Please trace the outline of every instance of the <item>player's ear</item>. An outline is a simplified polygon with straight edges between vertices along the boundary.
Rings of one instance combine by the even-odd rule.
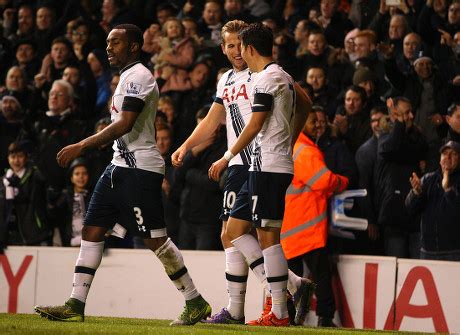
[[[139,45],[139,43],[132,43],[131,46],[130,51],[132,52],[136,52],[140,50]]]

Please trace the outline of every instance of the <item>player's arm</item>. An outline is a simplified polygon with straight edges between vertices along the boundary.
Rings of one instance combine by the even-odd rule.
[[[64,147],[57,155],[57,161],[60,166],[65,167],[74,159],[78,157],[86,151],[86,150],[98,147],[110,143],[131,131],[139,114],[142,110],[145,104],[143,100],[133,97],[125,97],[123,104],[123,109],[120,113],[119,119],[108,126],[98,133],[91,136],[77,143]]]
[[[182,165],[184,157],[187,151],[196,146],[204,142],[210,138],[213,134],[217,128],[222,122],[225,118],[225,110],[224,106],[220,103],[214,102],[211,106],[209,111],[205,118],[197,125],[193,132],[181,146],[173,153],[171,157],[173,166],[177,167]]]
[[[254,104],[252,108],[253,112],[249,121],[242,131],[233,147],[229,149],[221,159],[213,163],[210,168],[208,174],[211,179],[218,181],[222,172],[227,167],[229,162],[232,158],[240,153],[243,149],[249,145],[261,130],[268,116],[268,114],[271,110],[273,103],[273,96],[267,93],[256,93],[254,97]]]
[[[295,83],[294,86],[296,94],[296,107],[294,117],[294,126],[292,140],[292,148],[297,140],[298,136],[304,127],[308,116],[312,109],[312,104],[311,100],[303,88],[297,83]]]

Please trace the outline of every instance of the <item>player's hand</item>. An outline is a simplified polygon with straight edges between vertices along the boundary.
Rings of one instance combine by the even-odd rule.
[[[56,157],[59,166],[63,167],[67,167],[71,161],[78,157],[83,153],[83,149],[79,142],[65,147],[61,150],[58,153]]]
[[[180,146],[171,156],[172,165],[175,167],[179,167],[182,166],[183,162],[183,159],[187,151],[186,147]]]
[[[215,181],[219,181],[221,175],[224,170],[228,167],[228,163],[229,163],[223,156],[222,158],[212,164],[208,172],[208,174],[209,178]]]
[[[415,172],[413,172],[411,178],[410,176],[410,181],[412,188],[413,192],[417,195],[419,195],[422,193],[421,182],[419,178]]]

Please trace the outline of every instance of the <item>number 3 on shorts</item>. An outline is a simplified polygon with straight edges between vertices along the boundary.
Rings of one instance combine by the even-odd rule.
[[[136,221],[138,225],[142,225],[143,223],[143,219],[141,209],[138,207],[133,207],[134,213],[135,213]]]

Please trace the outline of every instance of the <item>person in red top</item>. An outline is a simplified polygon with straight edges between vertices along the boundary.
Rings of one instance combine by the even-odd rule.
[[[281,230],[281,244],[285,255],[290,265],[300,261],[305,262],[317,284],[316,294],[317,298],[317,304],[318,326],[336,327],[332,320],[335,312],[335,303],[332,290],[330,268],[326,246],[328,230],[327,217],[328,200],[335,194],[345,190],[348,185],[348,178],[332,173],[326,166],[322,152],[312,140],[319,130],[316,113],[310,113],[302,132],[299,136],[293,150],[294,166],[294,176],[291,184],[287,190],[284,218]],[[293,266],[292,271],[296,272]]]

